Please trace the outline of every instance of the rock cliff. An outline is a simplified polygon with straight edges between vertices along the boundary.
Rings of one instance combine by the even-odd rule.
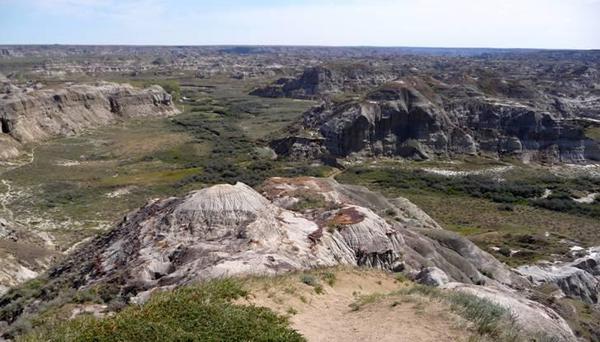
[[[505,98],[481,96],[451,96],[452,88],[437,82],[414,78],[385,83],[358,99],[341,102],[326,101],[305,113],[301,122],[290,127],[283,138],[273,140],[271,145],[278,154],[301,158],[316,158],[324,156],[345,157],[352,155],[381,156],[397,156],[416,159],[424,159],[462,154],[516,155],[525,160],[534,160],[542,162],[584,162],[588,160],[600,160],[600,142],[586,136],[585,127],[594,122],[571,114],[562,115]]]
[[[9,158],[17,155],[22,144],[38,141],[55,136],[73,134],[86,129],[108,124],[123,118],[128,118],[152,116],[166,116],[178,112],[171,100],[171,96],[160,87],[156,86],[144,89],[137,89],[131,86],[105,82],[92,85],[82,84],[36,89],[27,88],[23,89],[14,86],[8,85],[0,96],[0,158]]]

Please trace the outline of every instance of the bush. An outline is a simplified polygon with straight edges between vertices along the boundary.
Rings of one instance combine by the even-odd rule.
[[[371,184],[388,191],[392,189],[412,189],[437,192],[449,195],[462,194],[478,198],[483,198],[503,205],[499,206],[500,210],[511,210],[511,204],[529,205],[550,210],[591,217],[600,218],[600,196],[593,204],[579,203],[572,200],[572,191],[600,192],[600,180],[588,177],[574,178],[562,178],[551,175],[545,175],[516,179],[510,179],[500,182],[492,177],[483,175],[474,175],[455,177],[448,177],[431,173],[421,170],[405,170],[394,168],[387,168],[375,169],[358,166],[350,169],[337,179],[343,182]],[[552,189],[552,194],[547,198],[541,198],[546,189]]]
[[[502,204],[497,207],[499,211],[514,211],[514,206],[510,204]]]
[[[318,285],[319,283],[317,279],[317,278],[310,274],[304,274],[300,277],[300,281],[305,284],[313,287]]]
[[[287,319],[274,313],[266,308],[232,304],[232,300],[247,295],[238,282],[229,279],[210,282],[197,286],[178,289],[171,292],[160,293],[151,298],[144,306],[131,306],[111,317],[100,319],[89,317],[81,317],[67,322],[54,324],[49,323],[44,327],[38,328],[32,333],[17,340],[24,341],[174,341],[304,341],[304,338],[295,331],[289,328]]]

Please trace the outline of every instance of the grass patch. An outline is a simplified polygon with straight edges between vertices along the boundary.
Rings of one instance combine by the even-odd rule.
[[[191,175],[200,173],[200,168],[187,168],[189,169],[170,170],[142,173],[140,172],[131,174],[119,175],[115,177],[108,177],[101,180],[99,184],[109,187],[114,187],[130,185],[152,185],[170,183],[174,183]]]
[[[299,191],[295,193],[295,197],[298,198],[298,202],[293,205],[290,209],[296,211],[302,211],[312,209],[320,208],[324,208],[326,204],[325,198],[319,194],[312,193],[307,191],[308,192]]]
[[[383,294],[378,293],[374,293],[372,294],[359,296],[357,300],[349,305],[352,311],[358,311],[363,307],[370,304],[377,302],[386,296]]]
[[[268,309],[251,306],[232,304],[233,300],[248,294],[236,280],[218,280],[196,286],[182,288],[169,292],[160,293],[154,296],[143,306],[131,306],[111,317],[100,319],[89,317],[82,317],[69,321],[55,324],[49,323],[29,334],[17,339],[17,341],[140,341],[222,341],[226,340],[237,341],[305,341],[302,336],[290,328],[287,319],[277,315]]]
[[[503,307],[488,300],[471,294],[460,292],[443,292],[436,288],[422,285],[415,285],[403,292],[407,294],[418,294],[437,299],[442,300],[450,304],[451,310],[467,320],[473,323],[476,331],[479,335],[491,338],[495,341],[515,341],[524,338],[519,327],[516,323],[510,311]]]
[[[337,280],[335,273],[331,272],[325,272],[321,274],[322,279],[330,286],[334,286]]]
[[[300,277],[300,281],[305,284],[309,286],[314,287],[318,285],[319,284],[318,280],[314,275],[310,274],[302,274]]]
[[[600,127],[589,127],[585,129],[585,136],[589,138],[598,141],[600,141]]]

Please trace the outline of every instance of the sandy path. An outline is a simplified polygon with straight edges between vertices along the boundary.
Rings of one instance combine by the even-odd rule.
[[[320,295],[315,293],[313,288],[303,284],[295,277],[291,277],[289,283],[272,285],[253,292],[254,298],[250,301],[256,305],[268,307],[282,314],[290,314],[292,309],[296,311],[289,317],[293,327],[310,341],[324,342],[328,341],[374,341],[381,342],[404,341],[467,341],[470,335],[467,329],[468,323],[449,311],[445,304],[434,302],[427,298],[404,295],[386,296],[363,306],[358,310],[354,310],[349,306],[357,301],[358,295],[366,295],[396,291],[403,286],[390,276],[379,272],[365,272],[344,271],[337,274],[337,280],[333,287],[323,283],[325,293]]]

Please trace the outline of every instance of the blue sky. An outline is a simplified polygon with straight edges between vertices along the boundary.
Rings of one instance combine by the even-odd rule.
[[[241,44],[308,45],[336,45],[472,47],[562,48],[600,48],[600,0],[303,0],[183,0],[179,1],[161,0],[0,0],[0,44],[145,44],[178,45]]]

